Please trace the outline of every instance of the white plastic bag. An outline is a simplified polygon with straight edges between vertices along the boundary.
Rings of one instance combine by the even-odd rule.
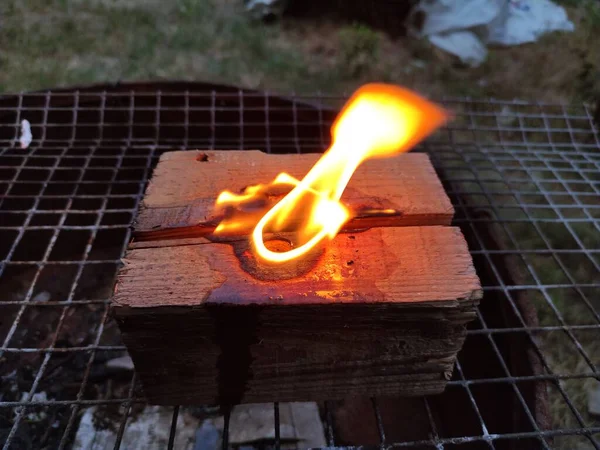
[[[554,31],[574,31],[574,24],[569,20],[564,8],[555,4],[548,0],[540,0],[518,1],[514,0],[509,3],[508,16],[504,22],[492,27],[488,42],[503,45],[517,45],[536,41],[543,34]]]
[[[574,31],[574,25],[569,20],[564,9],[548,0],[422,0],[414,10],[424,13],[425,19],[420,35],[427,37],[435,45],[457,56],[466,63],[475,66],[484,61],[487,54],[486,44],[515,45],[536,41],[542,34],[553,31]]]

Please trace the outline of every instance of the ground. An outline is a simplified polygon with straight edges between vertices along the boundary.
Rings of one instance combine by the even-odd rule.
[[[404,37],[392,39],[384,33],[365,26],[324,18],[286,18],[268,26],[250,19],[244,12],[242,0],[181,0],[166,2],[155,0],[4,0],[0,6],[0,93],[95,82],[162,78],[225,82],[247,87],[280,91],[344,93],[369,80],[390,81],[408,86],[430,95],[512,98],[569,102],[594,99],[600,92],[600,42],[592,36],[600,30],[600,7],[595,0],[562,0],[576,28],[575,33],[554,33],[533,44],[505,49],[492,49],[485,64],[476,69],[469,68],[423,41]]]

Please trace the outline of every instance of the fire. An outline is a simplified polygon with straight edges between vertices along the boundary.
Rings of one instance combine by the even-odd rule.
[[[280,173],[271,184],[250,186],[239,195],[225,190],[217,197],[216,206],[222,210],[235,210],[234,214],[223,219],[215,230],[215,234],[243,233],[252,229],[251,241],[256,254],[264,260],[273,263],[281,263],[299,258],[324,241],[333,239],[343,225],[355,214],[341,203],[340,199],[352,175],[362,162],[370,158],[387,158],[407,151],[444,123],[449,116],[444,110],[407,89],[385,84],[367,84],[356,91],[343,108],[332,127],[332,145],[301,181],[285,173]],[[265,233],[277,233],[291,232],[293,236],[291,250],[283,252],[275,252],[266,247],[264,237]],[[288,193],[268,210],[269,198]]]

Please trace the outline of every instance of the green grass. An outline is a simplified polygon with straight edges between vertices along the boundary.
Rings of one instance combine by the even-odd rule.
[[[355,77],[369,70],[369,68],[377,64],[380,55],[381,39],[380,35],[368,27],[363,25],[356,24],[354,25],[341,28],[338,34],[340,43],[340,63],[347,68],[345,75],[348,77]]]
[[[445,95],[571,101],[589,100],[600,91],[600,43],[594,37],[600,24],[600,10],[593,0],[567,1],[569,13],[577,28],[574,33],[556,33],[542,38],[539,43],[506,49],[492,49],[487,61],[477,69],[468,68],[424,41],[410,38],[392,39],[382,32],[361,24],[340,24],[327,19],[298,19],[289,17],[267,26],[252,19],[244,12],[242,0],[177,0],[170,2],[155,0],[4,0],[0,5],[0,93],[97,82],[148,79],[176,79],[209,81],[284,92],[312,93],[318,90],[333,94],[348,92],[363,83],[375,80],[399,83],[433,96]]]
[[[291,46],[282,46],[277,37],[280,31],[277,27],[266,27],[249,21],[234,7],[226,4],[217,6],[210,1],[182,0],[178,2],[148,2],[122,1],[112,5],[107,1],[29,1],[27,8],[19,6],[20,2],[10,0],[2,9],[2,17],[9,17],[2,29],[2,41],[6,43],[1,59],[3,68],[0,78],[0,90],[15,91],[103,81],[168,78],[236,83],[255,87],[264,84],[277,88],[284,88],[283,83],[306,90],[314,86],[327,88],[327,73],[309,77],[303,55]]]

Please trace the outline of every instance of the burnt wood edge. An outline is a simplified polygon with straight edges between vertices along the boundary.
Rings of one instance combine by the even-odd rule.
[[[483,295],[482,289],[477,289],[472,291],[469,296],[452,300],[423,301],[418,303],[387,303],[383,304],[371,303],[334,303],[330,304],[318,303],[288,304],[283,305],[274,303],[251,303],[242,305],[215,303],[210,301],[196,305],[169,305],[135,306],[121,304],[114,295],[110,307],[110,312],[113,317],[128,317],[137,315],[158,314],[188,314],[192,311],[202,311],[208,308],[220,308],[227,309],[246,308],[253,305],[267,308],[272,311],[279,310],[293,314],[298,309],[309,311],[313,309],[318,310],[320,314],[326,309],[339,309],[349,313],[351,309],[366,308],[370,310],[392,308],[410,310],[411,318],[416,319],[422,317],[428,319],[432,318],[432,310],[437,311],[440,317],[458,323],[469,323],[477,317],[473,308],[478,305]]]

